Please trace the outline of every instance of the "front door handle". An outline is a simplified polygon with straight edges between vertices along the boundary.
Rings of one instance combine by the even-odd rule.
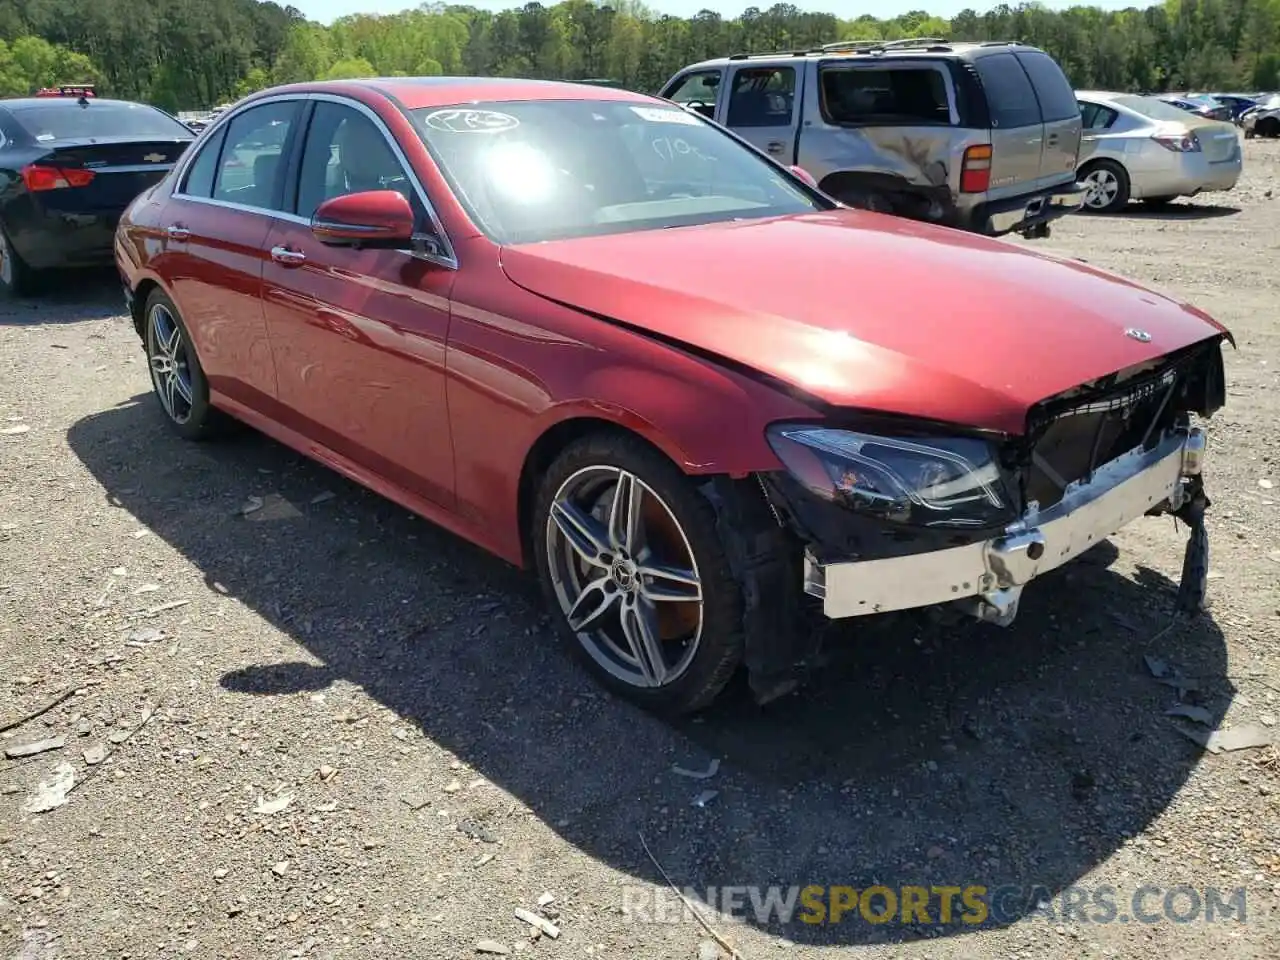
[[[286,266],[299,266],[306,262],[306,255],[299,251],[292,250],[283,246],[276,246],[271,249],[271,256],[273,260]]]
[[[777,154],[783,152],[785,145],[782,141],[776,140],[767,142],[766,149],[770,154]]]
[[[190,238],[190,231],[186,228],[176,224],[167,227],[166,232],[169,239],[177,241],[184,241]]]

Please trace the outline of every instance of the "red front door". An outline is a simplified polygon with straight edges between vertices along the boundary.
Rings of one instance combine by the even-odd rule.
[[[426,219],[412,179],[390,147],[385,131],[358,107],[325,100],[316,101],[300,163],[294,221],[277,220],[264,243],[268,255],[263,274],[263,303],[278,379],[278,395],[285,424],[404,489],[451,509],[454,498],[454,466],[445,391],[445,351],[449,322],[449,296],[456,271],[408,251],[330,247],[315,239],[305,221],[323,199],[366,189],[403,189]]]

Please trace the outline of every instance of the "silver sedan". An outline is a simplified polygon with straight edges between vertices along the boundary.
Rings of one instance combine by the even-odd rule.
[[[1132,198],[1154,206],[1164,205],[1178,197],[1233,189],[1241,176],[1243,162],[1238,130],[1230,123],[1203,119],[1155,98],[1128,94],[1077,91],[1077,98],[1082,114],[1084,132],[1077,177],[1087,188],[1084,211],[1111,212],[1122,209]]]

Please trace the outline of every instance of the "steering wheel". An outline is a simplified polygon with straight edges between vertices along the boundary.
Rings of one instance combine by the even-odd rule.
[[[689,100],[682,104],[685,108],[695,110],[710,119],[714,114],[714,103],[709,104],[704,101],[698,100]]]

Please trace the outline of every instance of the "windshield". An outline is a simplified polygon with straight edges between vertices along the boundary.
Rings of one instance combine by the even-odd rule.
[[[1186,122],[1189,118],[1188,112],[1179,107],[1155,98],[1135,95],[1128,95],[1115,98],[1114,102],[1153,120]]]
[[[481,229],[498,243],[520,243],[811,212],[832,208],[800,187],[772,163],[685,109],[638,102],[590,100],[535,100],[414,110],[419,130],[456,194]]]
[[[152,107],[142,104],[119,102],[90,101],[87,105],[61,103],[36,105],[11,108],[12,115],[23,128],[39,142],[78,139],[191,139],[191,131],[175,119]]]
[[[1265,97],[1259,105],[1262,109],[1267,110],[1277,109],[1280,108],[1280,94]]]

